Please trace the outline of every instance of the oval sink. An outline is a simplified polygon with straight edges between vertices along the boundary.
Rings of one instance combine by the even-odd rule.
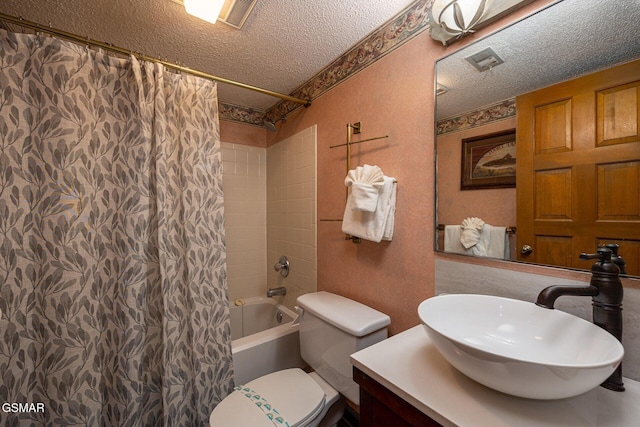
[[[438,350],[450,364],[469,377],[486,386],[511,395],[536,399],[557,399],[575,396],[595,388],[610,376],[620,363],[624,354],[623,346],[613,335],[588,321],[559,310],[542,308],[530,302],[493,296],[464,294],[452,294],[433,297],[422,302],[418,308],[419,316],[427,333]]]

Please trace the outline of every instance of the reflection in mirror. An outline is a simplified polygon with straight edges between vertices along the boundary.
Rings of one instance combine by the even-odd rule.
[[[640,20],[640,8],[635,0],[604,2],[600,0],[564,0],[553,4],[536,13],[436,62],[436,77],[438,92],[436,99],[437,145],[437,229],[436,250],[449,249],[453,252],[588,270],[590,263],[577,261],[579,252],[593,252],[597,244],[616,242],[620,244],[620,254],[627,262],[629,275],[640,276],[640,199],[638,186],[640,178],[640,84],[639,66],[626,69],[628,83],[618,85],[620,90],[601,85],[610,92],[597,89],[589,99],[602,98],[600,107],[595,106],[591,121],[611,129],[617,127],[615,138],[600,137],[601,132],[595,123],[593,131],[585,132],[583,124],[577,125],[569,107],[555,108],[555,101],[544,101],[554,108],[538,109],[535,95],[521,96],[547,87],[605,70],[640,58],[640,40],[637,36],[637,24]],[[572,228],[575,235],[565,245],[557,229],[546,246],[538,234],[529,235],[523,221],[523,200],[529,199],[533,208],[533,222],[543,223],[559,209],[566,209],[565,225],[572,224],[585,207],[576,208],[580,199],[594,199],[594,219],[600,220],[603,207],[601,194],[606,185],[615,189],[607,192],[608,206],[616,205],[624,212],[616,214],[616,234],[585,236],[596,226],[584,225]],[[577,178],[572,169],[584,167],[564,165],[569,174],[528,172],[533,179],[521,179],[525,164],[535,162],[523,156],[522,148],[526,145],[538,154],[561,156],[555,162],[564,162],[563,151],[584,143],[584,135],[592,139],[595,147],[626,146],[624,157],[605,160],[610,167],[601,167],[602,160],[594,160],[592,178]],[[494,158],[491,144],[482,145],[475,153],[465,152],[463,143],[502,134],[516,128],[517,153],[516,166],[518,179],[515,188],[477,188],[461,190],[462,181],[471,181],[482,169],[486,179],[487,166],[499,177],[512,160],[506,157]],[[541,148],[534,135],[568,135],[561,145],[556,139]],[[473,246],[487,244],[501,241],[505,251],[485,251]],[[523,100],[532,100],[535,108],[526,110],[531,119],[523,118]],[[543,116],[554,125],[542,128],[538,119]],[[534,192],[544,187],[553,189],[552,197],[544,197],[544,191]],[[534,124],[530,136],[523,135],[529,121]],[[516,96],[521,110],[516,120]],[[560,133],[559,118],[567,123]],[[481,228],[473,218],[478,218],[485,224]],[[574,111],[584,108],[574,104]],[[557,192],[563,185],[567,192]],[[520,184],[529,181],[525,190]],[[610,197],[615,190],[620,196]]]

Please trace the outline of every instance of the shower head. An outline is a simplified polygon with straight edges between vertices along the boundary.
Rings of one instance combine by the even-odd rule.
[[[282,123],[286,123],[286,116],[282,118],[274,121],[267,120],[269,119],[264,119],[263,123],[264,125],[269,131],[274,132],[277,130],[276,126],[275,126],[277,122],[281,121]]]
[[[276,127],[274,122],[268,121],[270,120],[265,119],[263,123],[264,125],[269,131],[274,132],[276,131]]]

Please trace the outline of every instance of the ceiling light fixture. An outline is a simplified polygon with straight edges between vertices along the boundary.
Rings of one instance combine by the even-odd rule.
[[[466,35],[474,32],[474,28],[479,22],[484,15],[487,0],[435,0],[430,10],[430,21],[431,25],[430,30],[431,37],[442,42],[445,46],[451,38],[458,39]]]
[[[184,6],[187,13],[214,24],[216,23],[219,15],[224,4],[224,0],[184,0]]]
[[[434,0],[429,11],[430,34],[433,39],[441,42],[445,45],[459,39],[500,18],[532,2],[531,0]]]

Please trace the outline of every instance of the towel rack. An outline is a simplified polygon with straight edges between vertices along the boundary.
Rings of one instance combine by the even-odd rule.
[[[345,143],[335,145],[328,147],[331,149],[346,146],[346,168],[347,174],[351,169],[351,145],[357,144],[388,138],[389,136],[387,135],[365,139],[358,141],[352,141],[352,135],[362,133],[362,122],[356,122],[355,124],[347,123],[347,139]],[[345,240],[350,240],[354,243],[361,243],[361,238],[347,234],[345,236]],[[341,219],[320,219],[320,221],[334,221],[338,222],[343,220]],[[346,189],[346,198],[348,198],[348,189]],[[397,181],[393,182],[397,184]]]
[[[360,140],[361,141],[352,141],[352,135],[356,134],[360,134],[362,131],[362,126],[361,122],[357,122],[353,124],[347,123],[347,139],[346,143],[335,145],[328,147],[331,149],[345,146],[347,147],[346,164],[346,168],[347,174],[351,169],[351,145],[382,139],[390,137],[388,135]]]
[[[509,234],[516,234],[517,229],[516,226],[508,226],[510,227],[506,227],[506,233]],[[439,232],[440,231],[444,231],[445,229],[445,225],[443,224],[439,224],[437,228]]]

